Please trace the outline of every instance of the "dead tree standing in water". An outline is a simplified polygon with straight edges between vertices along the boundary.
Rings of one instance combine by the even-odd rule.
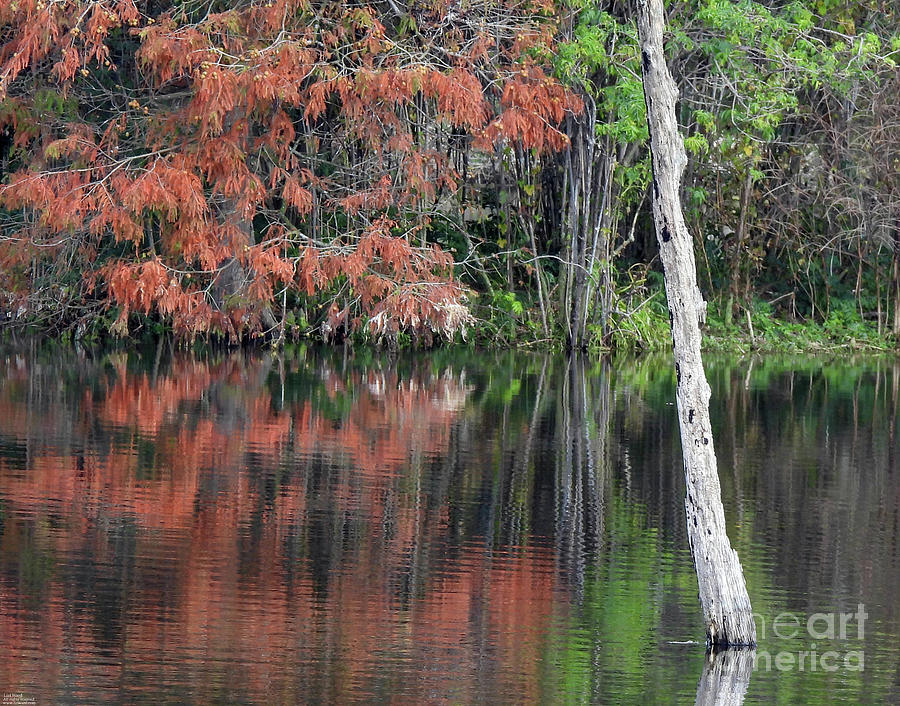
[[[687,161],[675,117],[676,87],[667,67],[662,42],[664,19],[662,0],[638,0],[638,20],[644,90],[650,137],[653,171],[653,213],[662,262],[671,323],[677,383],[676,398],[685,467],[687,530],[699,586],[699,594],[706,625],[708,643],[712,646],[755,645],[756,637],[751,606],[739,560],[727,537],[709,413],[710,389],[702,366],[700,324],[705,315],[706,304],[697,285],[693,242],[685,224],[680,201],[680,182]]]

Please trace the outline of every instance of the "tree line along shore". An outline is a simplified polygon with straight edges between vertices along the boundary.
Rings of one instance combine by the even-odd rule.
[[[9,336],[30,329],[75,339],[172,336],[228,343],[309,339],[429,346],[463,339],[487,344],[630,350],[670,346],[669,324],[651,212],[651,172],[634,3],[575,0],[386,2],[54,2],[20,0],[0,7],[0,326]],[[689,0],[667,5],[666,58],[679,92],[677,115],[688,158],[680,197],[695,249],[700,288],[708,302],[707,346],[736,350],[895,350],[900,336],[900,38],[896,3],[879,0]]]

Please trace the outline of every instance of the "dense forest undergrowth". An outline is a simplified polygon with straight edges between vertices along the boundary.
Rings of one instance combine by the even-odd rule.
[[[650,213],[652,181],[632,3],[594,0],[258,1],[19,0],[0,5],[0,327],[14,335],[26,327],[73,339],[173,336],[229,343],[310,339],[427,346],[460,339],[495,345],[646,349],[669,345],[669,325]],[[668,4],[667,58],[680,91],[679,118],[688,154],[682,201],[695,242],[701,289],[709,302],[708,343],[715,348],[896,350],[900,336],[900,40],[897,3],[884,0],[688,0]]]

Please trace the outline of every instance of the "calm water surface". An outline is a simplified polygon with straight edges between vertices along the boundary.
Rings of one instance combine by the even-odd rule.
[[[34,703],[694,703],[704,669],[704,631],[684,527],[682,470],[673,401],[674,383],[666,358],[605,362],[454,351],[390,359],[369,353],[297,349],[278,356],[236,354],[189,358],[160,349],[147,353],[63,353],[37,349],[0,351],[0,697]],[[900,366],[890,361],[710,360],[707,365],[713,392],[713,422],[730,536],[742,558],[762,638],[745,703],[897,703],[900,699],[898,401]],[[847,618],[842,636],[839,615],[860,610],[867,616]]]

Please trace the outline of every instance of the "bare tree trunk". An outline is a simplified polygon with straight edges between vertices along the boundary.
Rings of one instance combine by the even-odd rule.
[[[537,286],[538,296],[541,316],[542,332],[545,338],[549,338],[550,334],[546,298],[544,294],[543,275],[542,267],[535,234],[534,223],[533,217],[525,218],[520,214],[520,220],[529,238],[534,260],[534,273]]]
[[[530,183],[537,191],[537,186],[532,179],[538,174],[532,165],[528,152],[518,143],[515,148],[515,174],[518,187],[516,191],[517,197],[516,209],[519,226],[528,237],[534,264],[533,268],[536,283],[541,316],[542,332],[546,339],[550,336],[548,309],[544,292],[543,271],[535,231],[535,215],[539,208],[539,200],[535,200],[525,189],[525,185]]]
[[[653,172],[653,213],[663,266],[672,332],[677,384],[676,395],[687,490],[686,507],[688,536],[699,584],[699,594],[706,625],[708,643],[715,646],[756,644],[756,635],[751,606],[739,560],[727,537],[709,414],[710,391],[702,364],[700,322],[705,316],[706,305],[698,288],[692,239],[685,224],[680,202],[680,184],[686,158],[675,117],[677,91],[665,61],[662,40],[664,21],[662,0],[638,0],[638,21],[645,97],[650,135]]]
[[[245,293],[253,275],[234,256],[230,256],[219,264],[210,291],[214,306],[220,311],[226,312],[235,305],[234,299],[239,298]],[[234,244],[234,249],[255,244],[252,223],[241,216],[237,205],[234,199],[226,199],[221,209],[221,217],[223,221],[232,220],[243,237],[244,242]],[[278,326],[270,304],[263,304],[257,312],[263,325],[269,332],[273,332]]]
[[[731,278],[731,290],[729,301],[731,309],[727,315],[729,323],[734,315],[735,305],[743,299],[745,306],[749,306],[749,274],[746,275],[748,283],[746,288],[742,287],[745,267],[743,260],[743,251],[745,247],[749,201],[753,183],[750,167],[748,165],[741,192],[738,222],[735,237],[735,249],[733,255]]]
[[[895,337],[900,336],[900,226],[897,226],[894,237],[892,261],[892,280],[894,298],[893,301],[893,317],[892,332]]]
[[[567,347],[571,350],[584,350],[588,345],[587,328],[594,296],[596,265],[608,255],[608,233],[603,230],[603,217],[610,209],[609,197],[611,192],[612,157],[599,146],[593,132],[596,119],[596,106],[589,96],[585,96],[585,109],[581,115],[567,122],[570,145],[566,153],[564,166],[565,184],[568,188],[564,195],[563,219],[569,236],[568,245],[564,252],[564,272],[561,302],[561,316],[565,316]],[[592,198],[600,192],[603,198]]]

